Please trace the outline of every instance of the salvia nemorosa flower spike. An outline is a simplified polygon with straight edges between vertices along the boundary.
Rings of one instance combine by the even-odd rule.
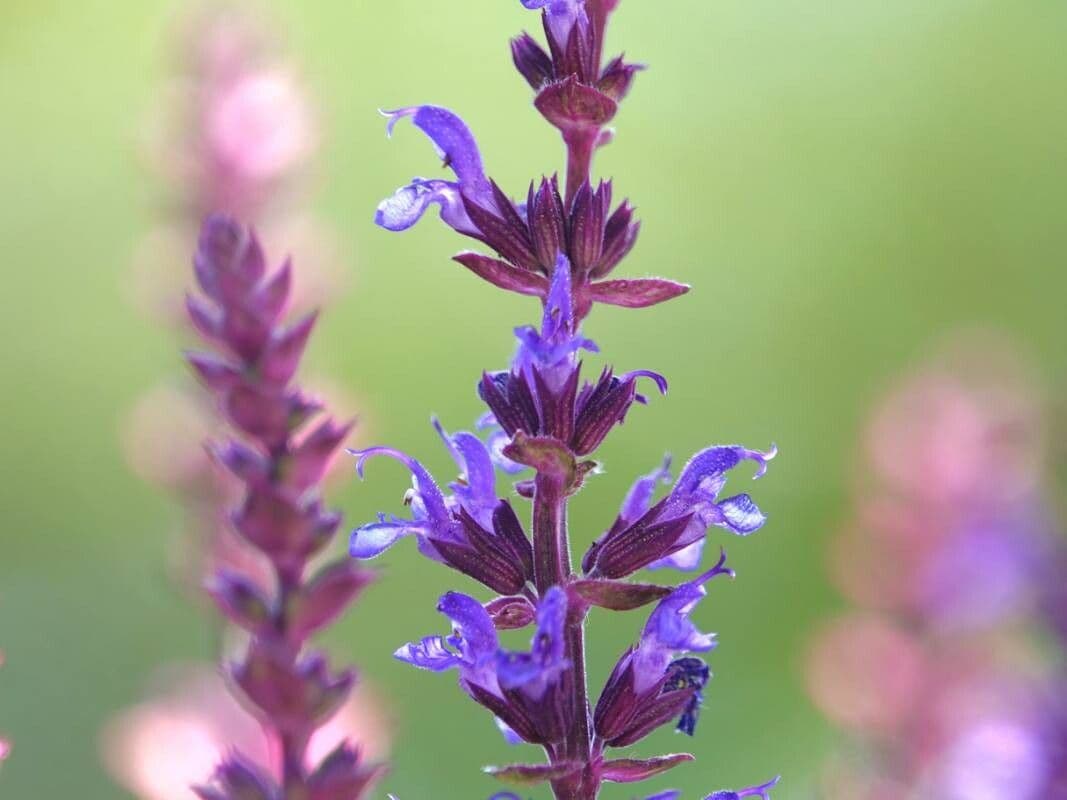
[[[211,579],[207,588],[224,615],[251,635],[243,656],[227,668],[232,682],[276,742],[277,774],[268,774],[236,753],[220,766],[210,784],[194,789],[205,800],[276,800],[298,796],[316,800],[353,800],[361,796],[381,772],[380,767],[361,763],[357,750],[344,743],[318,764],[308,762],[309,737],[337,710],[352,688],[356,677],[352,670],[331,671],[323,654],[304,650],[306,640],[337,617],[374,577],[348,560],[336,561],[309,575],[308,562],[332,540],[342,517],[324,507],[319,486],[328,465],[352,427],[328,418],[304,431],[304,425],[321,406],[291,385],[314,322],[313,315],[286,326],[281,320],[290,294],[291,265],[270,273],[256,235],[229,218],[215,216],[204,223],[194,263],[202,297],[189,297],[187,306],[197,328],[218,352],[189,354],[188,361],[215,396],[223,418],[240,436],[211,448],[217,460],[244,484],[244,499],[231,517],[236,531],[273,566],[274,587],[260,586],[253,577],[222,570]]]
[[[516,327],[517,349],[507,369],[484,372],[475,389],[488,409],[474,432],[448,433],[436,419],[434,425],[458,468],[459,477],[442,488],[418,460],[391,448],[377,447],[355,452],[361,476],[367,460],[380,454],[401,461],[413,475],[405,517],[384,515],[352,532],[351,553],[358,558],[377,558],[401,538],[414,537],[422,554],[463,573],[498,594],[485,600],[449,591],[437,607],[453,623],[451,636],[431,636],[399,648],[396,658],[429,671],[458,670],[460,687],[491,714],[508,741],[538,744],[547,761],[486,768],[497,779],[525,784],[547,783],[558,800],[595,800],[603,782],[640,782],[692,760],[686,752],[641,758],[609,758],[609,753],[634,744],[665,724],[694,736],[711,671],[701,656],[715,648],[715,635],[703,633],[688,619],[713,577],[733,574],[721,559],[694,579],[674,587],[626,580],[641,568],[698,570],[706,537],[717,526],[744,537],[760,528],[766,518],[747,493],[718,498],[730,470],[752,460],[760,477],[775,454],[736,446],[709,447],[693,456],[662,500],[654,501],[658,484],[670,482],[669,461],[633,484],[612,526],[588,548],[578,575],[572,567],[567,517],[569,500],[597,470],[592,456],[636,403],[645,403],[643,378],[665,395],[667,380],[648,369],[617,373],[610,366],[593,379],[583,379],[581,356],[599,351],[581,325],[596,301],[639,309],[679,296],[689,287],[663,279],[611,279],[607,277],[632,249],[639,231],[629,202],[613,205],[611,181],[594,182],[589,173],[594,150],[610,139],[605,129],[640,69],[618,57],[603,66],[603,33],[618,0],[521,0],[525,8],[542,10],[547,49],[525,34],[511,42],[515,66],[537,93],[534,105],[561,132],[567,148],[566,180],[540,176],[517,202],[488,177],[475,138],[457,114],[433,105],[387,111],[389,132],[407,118],[433,142],[451,178],[416,178],[378,206],[376,222],[390,231],[406,230],[435,205],[446,225],[494,250],[495,256],[465,251],[455,259],[492,285],[541,300],[541,325]],[[585,622],[591,606],[625,612],[655,603],[638,643],[622,654],[595,703],[586,693]],[[528,652],[502,649],[497,631],[529,627],[535,629]],[[768,796],[772,783],[708,796],[717,800]],[[514,499],[498,495],[497,476],[516,478]]]

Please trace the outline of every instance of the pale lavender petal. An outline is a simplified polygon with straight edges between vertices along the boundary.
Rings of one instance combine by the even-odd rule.
[[[702,536],[696,541],[673,554],[648,565],[648,569],[652,570],[665,569],[673,569],[685,572],[690,572],[695,570],[700,566],[705,540]]]
[[[722,501],[719,505],[726,526],[740,535],[746,535],[759,529],[764,523],[766,518],[748,494],[740,494]]]
[[[418,222],[432,204],[439,205],[441,220],[460,233],[471,234],[476,233],[476,228],[469,218],[464,207],[458,184],[447,181],[416,178],[411,184],[401,187],[390,197],[382,201],[376,209],[375,223],[386,230],[397,232],[407,230]]]
[[[518,745],[525,742],[509,725],[498,717],[494,717],[494,721],[498,729],[506,741],[510,745]]]
[[[538,605],[538,622],[529,653],[501,651],[498,655],[496,668],[499,682],[502,687],[512,689],[520,687],[534,699],[541,699],[549,685],[556,681],[561,673],[570,668],[570,662],[565,656],[564,628],[566,619],[567,603],[566,593],[557,586],[549,589]]]
[[[423,528],[409,521],[398,520],[390,521],[381,521],[367,524],[355,529],[351,535],[349,551],[352,556],[359,559],[369,559],[377,557],[387,550],[401,538],[423,532]]]
[[[419,668],[438,672],[460,666],[462,662],[460,656],[448,649],[445,639],[440,636],[429,636],[416,643],[409,643],[401,647],[394,653],[394,657]]]
[[[725,553],[723,552],[718,563],[711,569],[690,582],[681,585],[658,603],[646,623],[639,646],[634,652],[635,684],[640,692],[661,678],[670,663],[678,652],[706,652],[716,647],[715,634],[706,634],[699,631],[689,617],[698,603],[706,594],[705,583],[718,575],[733,576],[733,572],[725,566]]]

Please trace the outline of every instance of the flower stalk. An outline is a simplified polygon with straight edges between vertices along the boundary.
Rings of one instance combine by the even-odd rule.
[[[498,288],[541,300],[541,325],[515,328],[518,346],[509,368],[483,374],[476,391],[488,409],[475,432],[450,433],[434,422],[460,473],[444,490],[415,458],[383,446],[355,452],[361,476],[370,457],[385,456],[401,461],[412,473],[412,487],[404,497],[410,517],[380,516],[352,532],[350,551],[357,559],[377,558],[402,538],[415,538],[420,553],[477,581],[498,595],[485,601],[455,591],[442,596],[437,609],[453,623],[451,635],[426,637],[397,649],[397,659],[434,672],[457,669],[462,690],[491,713],[509,742],[539,745],[547,760],[486,769],[498,779],[523,785],[548,784],[558,800],[595,800],[604,782],[637,783],[693,760],[686,752],[642,759],[613,757],[612,749],[632,746],[666,723],[692,736],[710,671],[699,655],[715,648],[715,636],[701,633],[688,618],[714,576],[733,575],[723,557],[695,578],[675,586],[628,581],[642,568],[699,572],[707,533],[715,526],[743,537],[761,528],[765,517],[747,493],[720,499],[729,471],[750,460],[761,477],[774,454],[731,445],[705,448],[690,460],[666,495],[654,501],[660,483],[670,483],[669,462],[634,482],[615,520],[575,563],[567,524],[569,501],[596,472],[595,451],[635,405],[647,404],[644,385],[666,394],[668,382],[656,372],[603,370],[594,380],[583,377],[582,353],[599,351],[581,329],[596,302],[641,309],[678,297],[690,287],[664,278],[608,278],[635,245],[640,227],[627,200],[614,206],[611,181],[592,182],[594,152],[612,140],[608,128],[641,66],[616,58],[602,65],[605,31],[618,0],[521,0],[525,8],[541,10],[547,50],[526,33],[511,41],[514,65],[536,93],[533,105],[560,133],[566,149],[566,174],[562,189],[556,176],[542,176],[516,201],[487,176],[475,137],[457,114],[439,106],[413,106],[387,112],[389,132],[406,119],[430,139],[455,179],[416,178],[378,206],[375,222],[389,231],[406,231],[435,205],[444,224],[495,252],[462,252],[454,260]],[[586,619],[591,606],[630,611],[655,604],[637,643],[622,654],[594,704],[590,699],[585,654]],[[499,630],[534,628],[529,650],[510,651],[500,646]],[[777,780],[739,791],[710,794],[715,799],[766,796]],[[497,496],[498,473],[515,478],[513,498]]]
[[[345,740],[319,763],[309,763],[308,746],[311,737],[340,707],[357,680],[352,670],[330,671],[324,654],[305,649],[309,638],[339,616],[372,580],[375,574],[343,558],[311,572],[312,561],[330,545],[342,516],[323,507],[320,484],[332,458],[353,426],[327,418],[308,428],[307,424],[323,407],[292,384],[317,315],[313,313],[287,326],[282,320],[293,282],[290,262],[272,273],[255,234],[228,217],[214,216],[204,223],[194,264],[202,297],[188,296],[187,307],[195,328],[219,351],[189,353],[188,361],[213,396],[234,437],[210,448],[215,459],[241,482],[244,496],[230,518],[235,531],[271,566],[272,586],[236,570],[221,569],[211,578],[208,589],[224,616],[244,630],[249,640],[241,658],[225,667],[234,689],[255,713],[274,746],[273,775],[236,752],[221,763],[211,783],[194,789],[202,800],[356,800],[382,772],[380,766],[362,764],[358,748]]]

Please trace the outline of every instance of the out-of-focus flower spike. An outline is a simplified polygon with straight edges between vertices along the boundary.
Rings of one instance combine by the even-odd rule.
[[[272,779],[261,768],[235,753],[227,757],[217,768],[210,785],[193,787],[193,791],[203,800],[281,800],[280,790]]]
[[[225,616],[245,630],[255,633],[262,631],[273,622],[274,615],[270,603],[261,590],[253,581],[238,573],[226,570],[222,570],[207,581],[206,589]]]
[[[240,369],[227,360],[213,354],[192,352],[186,354],[186,359],[196,372],[202,381],[211,389],[218,392],[224,392],[236,386],[240,380],[241,376]]]
[[[272,649],[253,646],[244,661],[231,667],[231,678],[263,717],[286,734],[305,734],[317,727],[337,710],[350,692],[355,680],[354,672],[344,671],[335,675],[330,674],[324,657],[319,654],[305,655],[294,663]]]
[[[263,317],[272,321],[276,321],[286,309],[293,290],[293,268],[291,258],[286,258],[281,267],[269,278],[262,285],[256,293],[254,302]]]
[[[286,384],[293,378],[301,360],[307,343],[318,317],[318,312],[312,312],[291,326],[278,331],[268,345],[260,361],[259,369],[264,380],[278,384]]]
[[[216,339],[220,334],[221,319],[219,314],[206,303],[187,293],[185,303],[186,311],[196,330],[204,337],[210,340]]]
[[[342,424],[332,419],[326,419],[301,440],[287,457],[282,461],[281,479],[296,491],[301,492],[319,483],[323,478],[337,452],[354,427],[354,421]]]
[[[310,800],[349,800],[360,797],[385,771],[384,765],[368,765],[362,762],[360,750],[346,742],[341,742],[332,752],[327,755],[307,779]]]
[[[337,618],[344,610],[376,577],[374,572],[356,567],[348,559],[325,566],[311,578],[292,601],[291,614],[292,635],[302,639],[324,627]]]

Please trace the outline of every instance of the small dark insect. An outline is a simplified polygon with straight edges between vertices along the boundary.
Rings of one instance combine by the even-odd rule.
[[[703,698],[702,690],[711,678],[710,668],[700,659],[689,656],[672,662],[668,668],[668,676],[661,692],[677,691],[691,688],[696,689],[690,702],[686,707],[679,719],[676,729],[692,737],[695,731]]]

